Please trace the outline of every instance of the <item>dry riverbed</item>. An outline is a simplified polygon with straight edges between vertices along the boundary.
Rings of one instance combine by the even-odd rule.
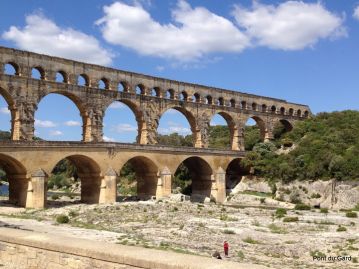
[[[256,205],[249,201],[260,201],[252,195],[241,194],[243,199],[236,197],[236,205],[201,204],[186,202],[161,201],[133,202],[122,202],[111,205],[95,205],[73,204],[41,210],[27,210],[0,205],[0,218],[2,225],[13,225],[21,228],[76,237],[79,237],[128,245],[135,245],[206,256],[210,256],[215,250],[223,252],[222,246],[224,239],[230,243],[230,260],[234,261],[266,265],[275,268],[359,268],[359,218],[347,218],[345,212],[331,211],[322,214],[318,208],[303,212],[287,208],[287,213],[282,216],[276,215],[276,208],[270,203],[270,199],[263,200]],[[337,261],[333,262],[313,261],[313,255],[319,256],[336,257],[340,256],[351,257],[351,261]],[[70,223],[64,224],[57,223],[55,218],[60,215],[67,215]]]

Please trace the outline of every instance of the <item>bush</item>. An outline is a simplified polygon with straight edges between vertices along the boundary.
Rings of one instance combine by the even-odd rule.
[[[328,208],[321,208],[320,211],[320,213],[324,213],[327,214],[328,212]]]
[[[357,218],[358,216],[356,212],[347,212],[346,215],[346,217],[351,218]]]
[[[321,195],[318,193],[314,194],[312,194],[311,197],[312,199],[316,199],[321,198]]]
[[[58,215],[56,219],[56,222],[61,224],[66,223],[70,222],[69,221],[69,220],[68,216],[64,215]]]
[[[294,209],[297,210],[310,210],[311,208],[311,206],[303,204],[296,204]]]
[[[342,232],[347,231],[346,227],[340,226],[337,228],[337,232]]]
[[[253,239],[250,237],[246,237],[246,238],[242,240],[245,242],[251,244],[258,244],[259,242],[258,241]]]
[[[276,210],[275,214],[277,218],[281,218],[285,216],[287,214],[287,210],[283,208],[280,208],[276,209]]]
[[[227,234],[235,234],[235,231],[227,229],[226,229],[222,231],[224,232],[222,233]]]
[[[61,197],[57,194],[53,194],[51,197],[52,200],[57,200]]]
[[[283,220],[283,222],[295,222],[299,221],[298,217],[285,217]]]

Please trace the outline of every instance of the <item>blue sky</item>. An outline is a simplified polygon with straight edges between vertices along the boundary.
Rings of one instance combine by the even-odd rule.
[[[224,0],[220,1],[188,0],[142,0],[104,1],[76,0],[29,1],[1,0],[0,5],[0,45],[60,56],[157,76],[236,90],[256,94],[286,99],[291,102],[308,104],[314,112],[354,109],[359,108],[359,7],[359,0],[285,1],[270,1]],[[36,135],[51,140],[81,140],[81,118],[77,109],[66,97],[53,94],[43,99],[36,114]],[[137,134],[135,118],[129,108],[119,103],[106,111],[104,133],[107,139],[122,142],[133,142]],[[188,122],[179,112],[169,111],[160,119],[159,133],[170,133],[175,131],[185,134],[190,133]],[[10,130],[10,124],[5,102],[0,96],[0,130]],[[216,115],[211,124],[224,124],[224,120]]]

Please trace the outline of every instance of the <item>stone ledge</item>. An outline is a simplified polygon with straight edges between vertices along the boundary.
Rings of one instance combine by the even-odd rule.
[[[141,268],[154,269],[265,269],[266,267],[260,265],[244,264],[218,260],[211,258],[203,257],[192,255],[175,253],[171,252],[130,246],[126,246],[102,242],[98,242],[87,240],[69,238],[46,234],[9,228],[0,228],[0,242],[3,242],[50,251],[90,258],[101,261],[127,265]]]

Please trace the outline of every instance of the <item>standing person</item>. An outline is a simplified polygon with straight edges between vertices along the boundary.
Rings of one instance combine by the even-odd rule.
[[[224,241],[224,244],[223,244],[225,256],[228,257],[229,245],[227,241]]]

